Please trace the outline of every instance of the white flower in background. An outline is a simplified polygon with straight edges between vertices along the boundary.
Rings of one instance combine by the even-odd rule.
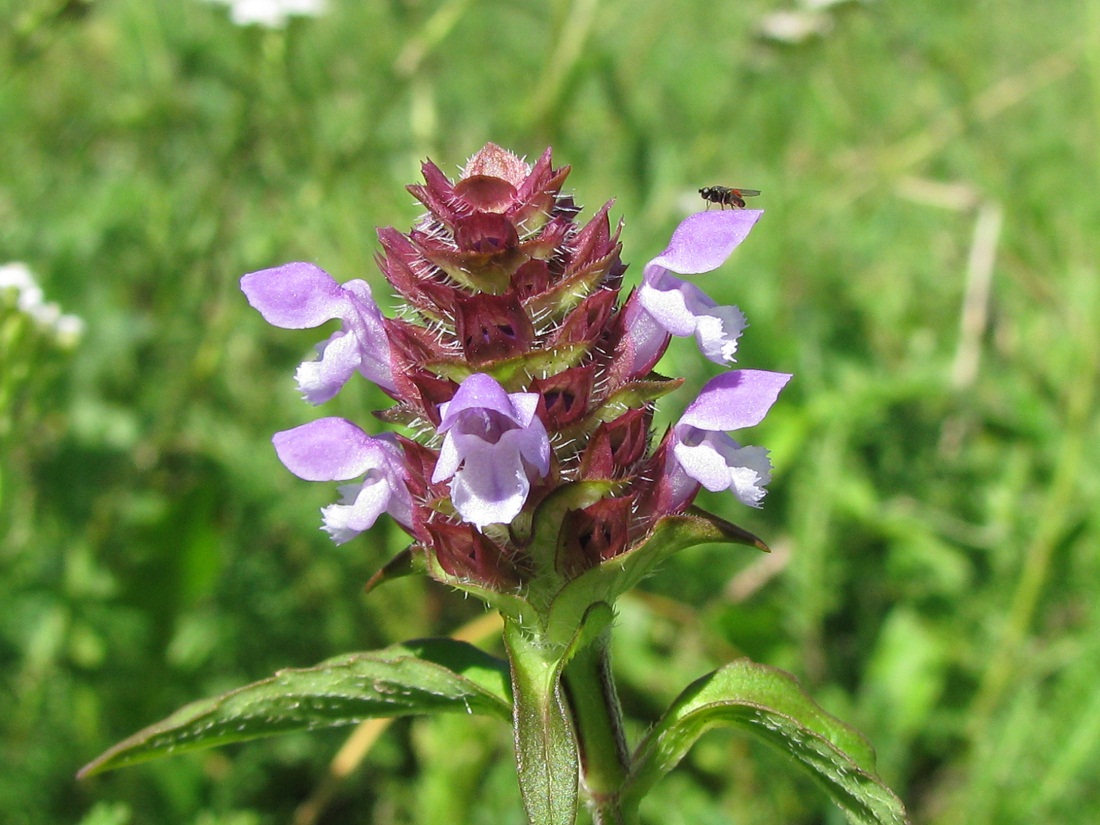
[[[835,7],[857,2],[868,2],[868,0],[800,0],[802,6],[806,9],[812,11],[821,11],[831,9]]]
[[[765,15],[758,20],[756,28],[757,36],[763,39],[792,46],[796,46],[808,41],[828,35],[834,27],[834,18],[830,13],[844,6],[868,3],[872,0],[797,0],[797,4],[801,8],[779,11]]]
[[[218,2],[229,7],[232,22],[238,25],[258,24],[270,28],[282,28],[291,16],[316,16],[326,12],[326,0],[211,0],[211,2]]]
[[[823,36],[831,30],[833,23],[826,13],[810,10],[792,10],[775,12],[764,16],[758,21],[757,30],[761,38],[790,45],[797,45],[816,37]]]
[[[24,263],[14,262],[0,266],[0,295],[10,290],[15,291],[15,305],[18,310],[33,319],[40,327],[53,333],[59,343],[66,346],[74,344],[84,330],[84,321],[76,315],[62,314],[57,303],[45,301],[43,292],[35,280],[29,268]]]
[[[0,290],[9,289],[15,289],[17,296],[17,306],[24,313],[31,314],[33,309],[42,305],[44,296],[41,289],[35,281],[31,272],[25,264],[18,262],[14,262],[0,266]]]

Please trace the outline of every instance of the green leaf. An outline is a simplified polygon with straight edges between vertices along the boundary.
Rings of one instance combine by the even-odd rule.
[[[511,718],[510,676],[507,663],[466,643],[450,639],[427,639],[412,641],[371,652],[340,656],[310,668],[284,670],[269,678],[216,697],[188,704],[166,719],[124,740],[84,767],[78,775],[82,777],[170,754],[289,732],[352,725],[369,718],[451,712]]]
[[[689,685],[640,744],[634,757],[630,776],[624,786],[623,803],[627,810],[633,809],[655,782],[672,769],[705,731],[717,726],[730,726],[753,735],[791,759],[794,764],[807,771],[846,813],[849,821],[861,825],[903,825],[908,821],[903,805],[875,773],[875,752],[863,735],[826,713],[805,693],[794,678],[781,670],[741,660],[719,669]]]

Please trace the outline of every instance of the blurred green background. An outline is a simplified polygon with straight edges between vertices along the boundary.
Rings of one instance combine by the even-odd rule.
[[[758,188],[765,216],[721,273],[701,280],[705,290],[749,315],[739,365],[797,374],[766,422],[742,440],[770,447],[777,475],[759,513],[719,496],[701,502],[771,542],[771,557],[716,545],[686,551],[621,607],[616,648],[624,702],[637,734],[688,681],[741,654],[793,671],[826,709],[861,728],[878,748],[881,772],[922,824],[1100,822],[1100,433],[1096,402],[1100,355],[1100,10],[1096,2],[914,0],[840,4],[811,13],[791,0],[346,1],[277,29],[232,24],[223,6],[193,0],[4,0],[0,26],[0,262],[25,260],[51,298],[88,325],[79,348],[34,372],[0,459],[0,821],[38,824],[517,823],[521,817],[507,729],[491,722],[449,718],[395,723],[344,781],[326,787],[327,766],[350,732],[293,736],[161,760],[77,784],[74,771],[111,744],[189,701],[343,652],[453,631],[483,611],[437,585],[402,580],[364,597],[361,584],[403,544],[386,525],[338,549],[319,530],[319,508],[335,498],[335,486],[298,481],[276,462],[269,435],[326,413],[369,423],[381,400],[359,381],[319,413],[299,400],[290,376],[319,336],[268,328],[238,292],[240,274],[300,258],[377,284],[375,226],[408,227],[420,211],[405,189],[428,156],[451,174],[488,139],[533,158],[551,144],[587,214],[613,196],[633,280],[711,183]],[[649,823],[839,823],[839,811],[775,755],[737,736],[710,733],[643,809]],[[699,383],[716,370],[686,345],[673,347],[661,368]],[[778,11],[798,10],[817,34],[793,43],[764,36]],[[311,819],[299,806],[323,793]]]

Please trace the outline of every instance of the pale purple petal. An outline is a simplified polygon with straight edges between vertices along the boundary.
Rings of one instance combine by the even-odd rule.
[[[542,421],[536,416],[532,415],[529,423],[519,429],[507,432],[502,437],[501,442],[507,444],[516,450],[522,458],[532,466],[539,477],[545,476],[550,470],[551,449],[548,437]]]
[[[393,435],[372,437],[346,419],[331,417],[311,422],[288,431],[276,433],[273,440],[279,458],[289,470],[302,479],[314,481],[348,480],[363,475],[363,482],[341,486],[341,502],[322,509],[325,528],[337,543],[343,543],[373,525],[380,513],[387,512],[402,525],[409,526],[412,521],[412,499],[405,484],[404,454]]]
[[[302,363],[297,374],[299,388],[310,403],[321,403],[333,397],[356,370],[391,394],[395,391],[389,348],[381,313],[373,299],[368,284],[357,279],[340,286],[327,272],[312,264],[299,262],[247,274],[241,280],[241,287],[249,301],[269,323],[283,328],[296,329],[312,328],[334,319],[341,320],[341,329],[318,347],[319,360]]]
[[[317,345],[318,359],[309,361],[303,361],[298,367],[295,373],[295,381],[305,400],[311,404],[317,405],[329,400],[336,395],[362,363],[361,349],[355,337],[341,331],[335,333],[328,339]]]
[[[434,468],[432,478],[432,484],[453,477],[462,463],[463,457],[459,450],[458,440],[449,433],[444,441]]]
[[[669,332],[649,313],[640,300],[640,289],[632,293],[624,308],[626,328],[628,332],[627,338],[631,351],[630,373],[636,376],[653,368],[668,342]]]
[[[369,284],[359,279],[355,279],[344,283],[344,288],[355,297],[359,312],[354,317],[355,325],[353,329],[360,342],[361,363],[359,369],[362,375],[382,388],[392,393],[397,389],[393,379],[390,350],[382,313],[373,298]]]
[[[735,447],[728,456],[728,465],[730,469],[730,489],[741,502],[750,506],[759,507],[766,492],[765,485],[770,482],[772,466],[766,449],[757,446]]]
[[[672,335],[685,337],[694,333],[696,325],[696,308],[701,305],[708,309],[716,304],[695,286],[677,278],[664,269],[656,269],[652,278],[648,278],[639,286],[638,293],[639,302],[646,309],[656,322]]]
[[[397,521],[407,527],[412,524],[412,501],[403,484],[396,488],[385,472],[371,469],[361,483],[340,486],[341,502],[322,508],[323,528],[331,537],[336,544],[343,544],[373,526],[380,515],[387,512]]]
[[[452,502],[465,521],[474,524],[479,530],[492,523],[510,523],[520,512],[530,490],[530,481],[518,451],[503,439],[495,445],[484,445],[482,449],[467,454],[462,468],[455,476],[451,486]]]
[[[662,269],[654,269],[652,278],[648,278],[639,286],[638,299],[655,324],[672,335],[683,337],[694,335],[703,354],[714,363],[724,364],[733,361],[738,339],[748,322],[737,306],[719,305],[695,285],[681,280]]]
[[[690,427],[678,427],[672,450],[675,459],[686,474],[713,492],[730,489],[741,502],[750,506],[758,507],[765,493],[764,487],[771,478],[771,465],[765,449],[758,447],[741,447],[726,433],[701,430]]]
[[[346,289],[342,288],[327,272],[310,263],[296,262],[247,274],[241,278],[241,287],[249,302],[272,325],[288,329],[313,328],[335,318],[342,318],[350,312],[350,300]]]
[[[697,274],[711,271],[721,266],[734,250],[745,238],[764,211],[746,209],[696,213],[683,220],[674,232],[668,248],[660,255],[649,262],[646,267],[647,277],[651,267],[663,268],[681,274]]]
[[[329,417],[313,421],[287,431],[278,432],[272,438],[278,457],[291,472],[304,480],[317,481],[348,480],[363,474],[371,466],[377,463],[380,452],[400,449],[387,440],[370,436],[355,424],[343,418]]]
[[[761,215],[761,210],[721,210],[717,212],[701,212],[688,217],[675,230],[668,248],[645,266],[641,286],[626,308],[626,323],[629,339],[635,352],[632,366],[635,372],[649,367],[665,341],[665,333],[683,337],[694,335],[704,355],[715,363],[724,364],[733,360],[739,337],[746,324],[744,317],[736,307],[719,305],[699,288],[671,274],[697,274],[711,271],[722,265],[737,246],[742,242]]]
[[[440,405],[441,419],[439,430],[445,437],[432,477],[433,484],[451,478],[451,500],[463,519],[481,529],[488,524],[510,522],[521,510],[529,493],[532,478],[546,475],[550,466],[550,445],[544,425],[537,415],[538,393],[507,393],[490,375],[474,374],[465,379],[451,401]]]
[[[731,438],[725,433],[713,432],[685,426],[678,426],[672,442],[672,453],[679,464],[687,474],[709,490],[713,492],[725,489],[730,485],[725,462],[716,442],[721,439],[732,442]]]
[[[747,320],[737,306],[723,305],[698,313],[695,337],[700,350],[708,360],[718,364],[727,364],[733,362],[737,349],[738,339],[747,325]]]
[[[693,500],[699,491],[700,487],[700,482],[688,473],[675,455],[676,438],[673,434],[671,448],[667,454],[664,473],[661,484],[667,491],[667,510],[671,512],[678,511]]]
[[[697,399],[690,405],[672,431],[672,440],[665,471],[673,502],[678,505],[688,502],[694,494],[680,476],[681,472],[711,491],[730,489],[741,502],[754,507],[759,506],[772,472],[766,449],[757,447],[741,447],[725,431],[755,425],[762,420],[791,376],[786,374],[754,370],[741,370],[720,375],[707,383]]]
[[[730,431],[752,426],[760,422],[774,403],[780,390],[785,386],[792,376],[788,374],[757,370],[738,370],[719,375],[707,382],[694,402],[688,406],[680,420],[680,424],[716,431]]]
[[[484,410],[497,412],[514,420],[516,413],[509,395],[498,382],[489,375],[477,373],[465,378],[451,401],[440,405],[441,418],[440,431],[445,432],[453,426],[467,410]]]

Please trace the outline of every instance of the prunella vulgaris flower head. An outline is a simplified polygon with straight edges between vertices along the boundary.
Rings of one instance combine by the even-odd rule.
[[[324,527],[338,543],[348,541],[386,512],[413,536],[406,560],[442,580],[486,593],[521,593],[549,576],[559,586],[646,543],[663,520],[686,513],[698,489],[729,489],[743,503],[758,507],[771,472],[765,449],[739,446],[725,433],[759,423],[790,376],[756,370],[728,371],[709,382],[678,423],[658,439],[651,434],[654,403],[684,382],[652,371],[673,335],[695,337],[703,356],[723,366],[731,363],[746,319],[736,307],[718,305],[698,287],[676,276],[705,273],[721,266],[761,216],[760,210],[699,212],[679,224],[666,251],[645,265],[640,286],[620,301],[625,266],[620,259],[620,225],[611,229],[608,203],[582,226],[573,199],[560,190],[570,168],[552,166],[549,149],[532,166],[495,144],[486,144],[453,182],[430,161],[423,164],[424,183],[407,187],[427,210],[408,233],[381,228],[378,266],[405,306],[389,318],[381,312],[364,280],[339,283],[312,263],[293,263],[243,276],[242,287],[251,304],[274,326],[311,329],[335,318],[341,325],[296,372],[299,390],[314,405],[329,400],[356,374],[373,382],[395,401],[376,416],[404,433],[370,434],[343,418],[322,419],[274,436],[278,456],[293,473],[307,480],[347,481],[340,502],[323,509]]]

